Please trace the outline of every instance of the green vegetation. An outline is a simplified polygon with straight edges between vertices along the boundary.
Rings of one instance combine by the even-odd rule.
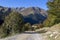
[[[16,12],[10,12],[12,13],[8,13],[10,14],[8,15],[4,18],[4,22],[3,22],[1,26],[0,24],[0,38],[6,37],[9,36],[14,35],[18,33],[24,32],[25,31],[29,31],[27,30],[31,31],[32,29],[32,27],[30,23],[24,23],[23,17],[20,13]]]
[[[48,16],[46,20],[44,21],[43,26],[45,27],[49,27],[53,26],[55,21],[57,17],[55,15],[49,14],[48,15]]]
[[[27,30],[32,30],[31,24],[30,23],[26,23],[24,26],[24,30],[29,31]]]
[[[53,25],[60,23],[60,0],[49,0],[47,3],[48,8],[47,13],[48,11],[48,16],[44,23],[43,22],[44,27],[51,27]]]
[[[14,34],[22,32],[23,24],[23,22],[22,15],[16,12],[14,12],[10,13],[7,17],[6,15],[4,22],[1,27],[0,30],[1,34],[5,34],[3,36],[11,35]]]
[[[54,24],[60,23],[60,0],[50,0],[50,2],[49,0],[47,4],[49,9],[48,12],[50,14],[52,14],[58,17],[56,18]],[[52,17],[51,16],[51,18],[52,18]]]

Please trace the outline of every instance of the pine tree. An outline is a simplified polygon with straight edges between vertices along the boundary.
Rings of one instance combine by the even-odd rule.
[[[60,23],[60,0],[49,0],[47,4],[48,8],[48,13],[56,16],[57,17],[54,23],[56,23],[54,24]]]

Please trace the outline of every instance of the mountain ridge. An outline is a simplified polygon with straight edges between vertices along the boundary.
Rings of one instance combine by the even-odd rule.
[[[45,10],[38,7],[32,7],[26,8],[22,7],[18,8],[9,8],[0,6],[0,14],[1,18],[0,19],[4,16],[4,17],[8,15],[9,15],[10,12],[14,11],[18,12],[23,16],[24,22],[28,23],[26,22],[28,22],[32,24],[40,23],[44,23],[42,22],[47,18],[48,14]]]

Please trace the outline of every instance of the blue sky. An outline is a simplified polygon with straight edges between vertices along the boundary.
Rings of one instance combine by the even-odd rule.
[[[11,7],[39,7],[44,9],[47,10],[47,4],[46,6],[47,0],[0,0],[0,6]]]

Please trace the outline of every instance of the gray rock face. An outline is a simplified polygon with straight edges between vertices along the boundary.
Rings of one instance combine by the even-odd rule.
[[[32,24],[40,23],[44,23],[43,22],[47,17],[48,15],[46,11],[37,7],[29,7],[31,8],[27,8],[22,11],[21,12],[22,16],[23,15],[25,23],[26,22],[28,22]]]

